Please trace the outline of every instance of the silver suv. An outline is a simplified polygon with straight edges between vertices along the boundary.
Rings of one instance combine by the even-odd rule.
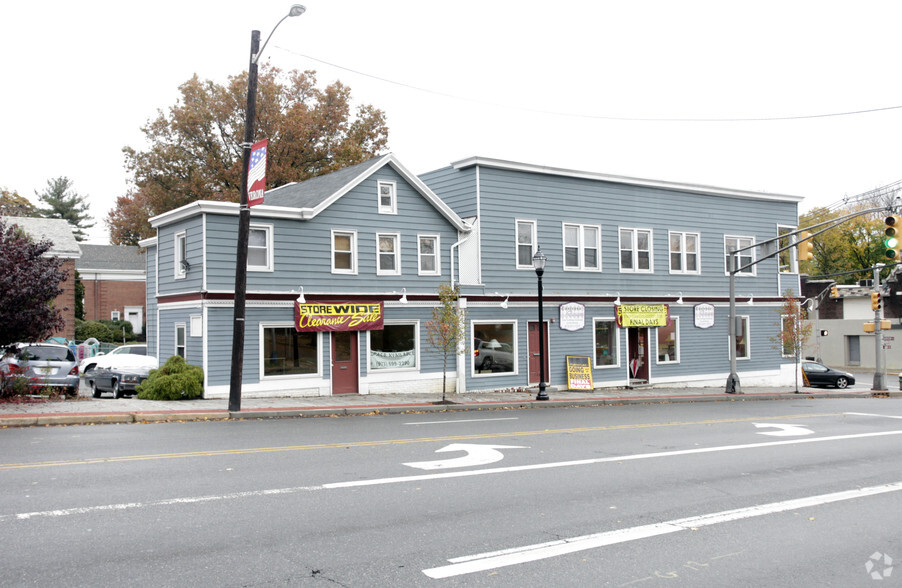
[[[5,388],[15,378],[24,378],[28,387],[34,389],[52,388],[61,389],[69,396],[78,396],[79,376],[78,363],[72,350],[63,345],[47,343],[15,343],[5,348],[0,361],[0,389]]]

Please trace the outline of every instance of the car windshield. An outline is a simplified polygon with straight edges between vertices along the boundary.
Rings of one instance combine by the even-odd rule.
[[[71,350],[65,347],[45,346],[31,346],[23,349],[21,356],[22,360],[39,361],[74,361],[74,355]]]

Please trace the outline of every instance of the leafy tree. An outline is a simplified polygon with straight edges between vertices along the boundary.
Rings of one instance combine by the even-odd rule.
[[[432,348],[442,353],[443,359],[443,372],[442,403],[446,402],[447,363],[449,356],[457,356],[466,352],[466,345],[460,345],[467,340],[466,323],[466,312],[456,304],[459,298],[459,287],[448,284],[441,284],[438,289],[439,305],[433,311],[433,318],[426,323],[427,341]]]
[[[85,288],[78,271],[76,269],[74,280],[75,278],[74,288],[75,304],[74,315],[76,319],[84,320],[85,313],[84,308],[84,304]]]
[[[838,283],[855,283],[856,279],[872,277],[869,269],[876,264],[885,262],[883,242],[884,234],[883,213],[872,213],[850,219],[812,238],[814,256],[814,260],[800,262],[800,272],[815,276],[825,276],[861,270],[862,274],[852,274],[834,276]],[[876,206],[872,201],[832,211],[825,208],[816,208],[800,216],[800,227],[807,227],[839,218],[859,210]],[[883,269],[884,279],[892,270],[891,266]]]
[[[807,315],[800,300],[794,296],[791,290],[787,290],[784,294],[783,301],[778,311],[780,315],[780,322],[776,325],[781,328],[777,335],[770,337],[776,349],[780,349],[783,356],[793,356],[795,365],[795,392],[799,393],[798,376],[801,354],[813,329],[813,324],[805,320]]]
[[[7,344],[19,341],[32,341],[41,340],[62,329],[65,324],[61,311],[53,306],[54,301],[63,291],[61,283],[68,279],[68,272],[61,269],[63,261],[56,257],[42,256],[53,247],[50,241],[35,242],[16,225],[8,224],[0,218],[0,318],[0,344]]]
[[[198,200],[239,201],[240,195],[247,85],[245,73],[230,77],[224,85],[195,76],[180,86],[181,99],[165,113],[161,111],[141,129],[149,146],[145,151],[125,146],[126,167],[136,188],[133,192],[120,198],[107,220],[113,243],[133,245],[152,234],[147,220],[151,217]],[[336,81],[322,90],[316,88],[316,74],[312,71],[284,73],[277,68],[262,67],[258,78],[256,136],[270,139],[267,157],[267,189],[302,180],[349,166],[373,157],[386,147],[388,133],[384,112],[369,105],[359,106],[352,117],[350,88]]]
[[[84,230],[92,228],[96,223],[87,222],[93,218],[87,213],[89,207],[86,201],[87,197],[74,191],[72,181],[64,175],[47,181],[47,186],[42,193],[35,192],[41,202],[45,204],[47,208],[38,209],[39,214],[46,218],[57,218],[66,220],[73,227],[73,234],[77,241],[83,241],[87,238]]]
[[[31,202],[14,191],[10,192],[7,188],[0,188],[0,215],[5,216],[32,217],[39,216],[37,210]]]

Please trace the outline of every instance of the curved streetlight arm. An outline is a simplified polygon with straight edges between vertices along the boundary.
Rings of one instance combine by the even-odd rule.
[[[254,66],[258,63],[259,59],[275,31],[284,20],[290,17],[299,16],[304,13],[306,9],[303,5],[295,4],[291,8],[288,14],[287,14],[275,25],[270,33],[257,53],[252,56],[251,62]]]

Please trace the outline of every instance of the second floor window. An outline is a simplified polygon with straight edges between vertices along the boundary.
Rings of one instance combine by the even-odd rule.
[[[399,235],[395,234],[377,234],[377,275],[397,275],[401,273],[400,264],[400,258]]]
[[[356,232],[332,231],[332,273],[357,274],[356,259]]]
[[[533,254],[535,250],[536,236],[536,221],[517,220],[516,225],[516,242],[517,252],[516,265],[518,269],[534,269],[532,259]]]
[[[651,247],[652,241],[652,232],[648,229],[628,229],[620,228],[620,265],[621,271],[634,272],[653,272]]]
[[[176,278],[183,278],[186,276],[187,264],[187,246],[186,233],[182,232],[175,235],[175,241],[174,245],[175,251],[175,267],[174,269]]]
[[[271,227],[265,226],[251,226],[249,234],[247,266],[250,271],[273,271],[272,256],[272,231]]]
[[[670,273],[688,273],[695,274],[700,273],[699,254],[699,235],[696,233],[674,232],[670,232],[669,239]]]
[[[564,252],[564,270],[600,270],[600,227],[591,225],[563,224]]]
[[[440,269],[438,253],[439,249],[438,245],[439,237],[430,235],[420,235],[418,238],[418,266],[420,275],[440,275]]]
[[[731,266],[731,256],[735,259],[737,264],[737,268],[741,268],[753,262],[754,260],[753,249],[747,249],[736,255],[731,255],[731,252],[750,247],[753,243],[752,237],[728,236],[724,236],[725,250],[725,272],[729,275]],[[755,265],[738,272],[738,275],[755,275]]]

